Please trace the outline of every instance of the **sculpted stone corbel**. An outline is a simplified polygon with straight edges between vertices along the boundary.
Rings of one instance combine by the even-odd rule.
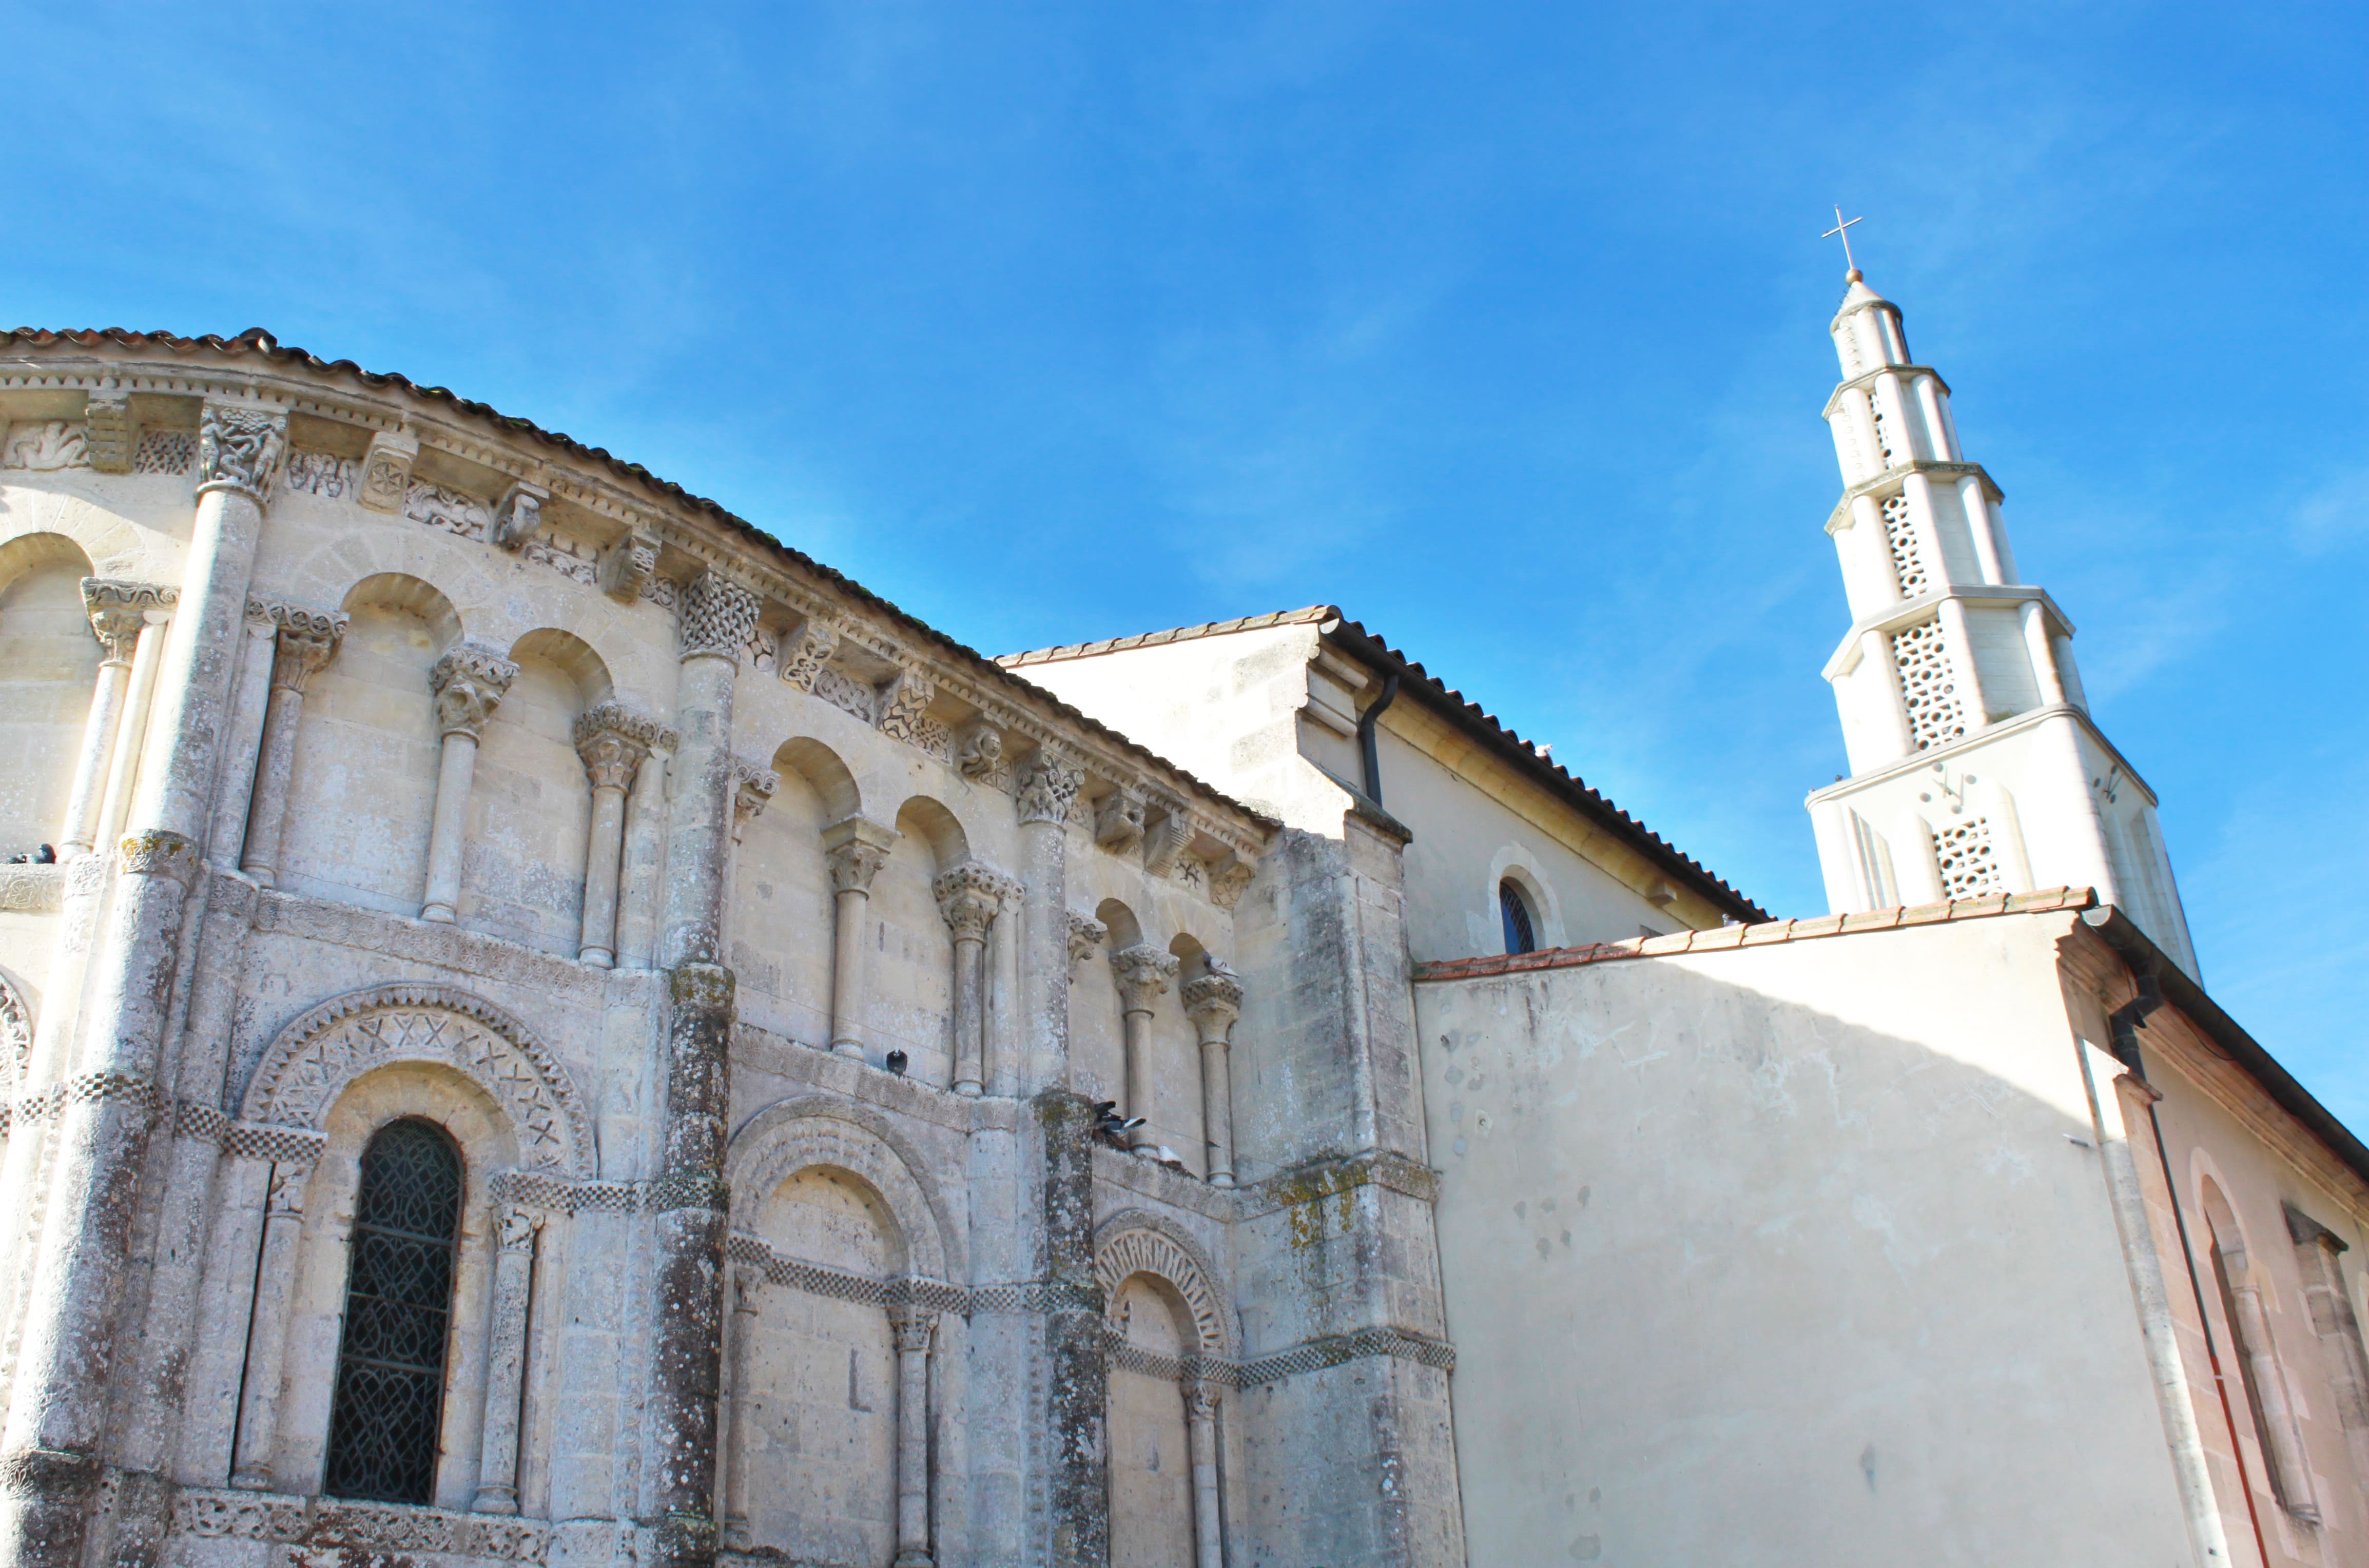
[[[519,667],[488,648],[464,643],[446,651],[430,670],[429,680],[441,735],[464,734],[474,740],[481,738],[483,727],[519,673]]]
[[[779,773],[747,759],[735,757],[733,763],[736,784],[734,804],[736,839],[747,823],[756,818],[777,791],[780,782]]]
[[[992,773],[1001,764],[1004,742],[1000,729],[988,718],[981,716],[967,723],[957,734],[956,744],[956,762],[959,771],[967,777],[978,778]]]
[[[795,632],[781,637],[777,658],[777,670],[781,680],[803,692],[812,692],[818,676],[842,641],[842,633],[836,627],[812,615],[806,618]]]
[[[1183,803],[1172,797],[1154,797],[1153,804],[1162,807],[1164,814],[1145,834],[1145,868],[1150,876],[1163,877],[1173,875],[1192,836],[1193,830]]]
[[[630,525],[623,537],[601,552],[596,573],[600,588],[612,597],[628,604],[637,601],[655,574],[661,542],[657,531],[639,524]]]
[[[1221,909],[1230,911],[1236,908],[1242,896],[1255,876],[1257,865],[1255,861],[1245,857],[1239,852],[1230,852],[1208,865],[1207,885],[1210,899]]]
[[[542,508],[551,496],[546,486],[524,481],[516,481],[505,490],[495,509],[491,543],[505,551],[517,552],[541,530]]]
[[[418,437],[405,429],[374,433],[364,458],[360,503],[365,509],[388,514],[401,510],[419,446]]]
[[[95,471],[112,474],[129,474],[137,440],[137,426],[131,414],[129,392],[120,389],[95,390],[86,395],[85,419],[86,452],[88,464]]]
[[[199,493],[218,489],[239,491],[260,506],[269,495],[286,453],[286,416],[280,411],[208,400],[201,405],[199,447]]]
[[[1146,801],[1139,792],[1122,785],[1102,797],[1096,807],[1095,839],[1100,845],[1115,853],[1124,853],[1142,841],[1145,832]]]

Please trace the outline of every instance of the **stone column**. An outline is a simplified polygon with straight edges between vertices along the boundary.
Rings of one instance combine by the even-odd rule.
[[[886,862],[898,835],[895,830],[852,817],[827,829],[823,840],[835,898],[835,917],[830,1049],[835,1054],[863,1059],[866,973],[864,931],[870,885]]]
[[[898,1353],[897,1453],[898,1551],[891,1568],[931,1568],[929,1522],[928,1409],[929,1350],[936,1315],[911,1310],[897,1310],[890,1315]]]
[[[212,868],[235,869],[242,859],[271,690],[277,627],[270,616],[276,607],[251,596],[243,630],[244,647],[237,659],[230,709],[229,732],[217,778],[210,827],[204,840],[204,860]]]
[[[1212,957],[1207,961],[1207,973],[1184,984],[1181,995],[1186,1015],[1196,1024],[1201,1055],[1207,1179],[1212,1186],[1230,1188],[1235,1185],[1230,1107],[1230,1029],[1239,1016],[1244,990],[1237,974]]]
[[[1017,802],[1023,864],[1022,945],[1019,955],[1020,1031],[1024,1059],[1018,1092],[1031,1094],[1068,1083],[1068,1048],[1069,918],[1065,904],[1067,814],[1083,781],[1082,771],[1067,759],[1040,748],[1020,769]]]
[[[304,692],[311,676],[333,658],[341,640],[346,616],[330,617],[326,627],[292,623],[280,627],[271,669],[271,688],[241,862],[241,871],[263,887],[272,887],[275,881]]]
[[[649,969],[656,958],[660,875],[664,860],[668,765],[679,737],[671,730],[652,725],[649,750],[637,768],[628,802],[620,884],[616,952],[618,967]]]
[[[713,1568],[717,1542],[715,1504],[727,1195],[723,1179],[735,991],[732,971],[720,966],[722,903],[733,774],[729,740],[738,659],[761,607],[754,591],[709,567],[680,590],[679,786],[669,807],[664,950],[670,976],[663,1151],[650,1196],[656,1258],[655,1345],[648,1385],[649,1450],[647,1492],[656,1514],[651,1552],[657,1568]]]
[[[575,726],[575,740],[593,790],[582,903],[578,961],[602,967],[614,967],[617,954],[618,902],[627,790],[648,754],[648,747],[636,736],[631,717],[614,704],[602,704],[581,715]]]
[[[143,623],[136,639],[124,710],[112,748],[94,843],[112,846],[121,835],[131,809],[151,715],[157,679],[170,638],[170,609],[151,606],[143,612]]]
[[[976,1097],[985,1091],[986,992],[985,955],[988,933],[1002,904],[1005,878],[974,862],[953,869],[937,877],[933,889],[954,939],[954,1089],[958,1094]]]
[[[1217,1413],[1219,1397],[1214,1385],[1196,1379],[1188,1382],[1184,1390],[1195,1515],[1196,1568],[1225,1568],[1217,1458]]]
[[[125,705],[135,646],[144,621],[139,609],[121,601],[120,585],[86,578],[81,588],[94,633],[104,650],[79,750],[67,808],[59,830],[57,851],[60,861],[72,860],[90,852],[97,841],[97,817]]]
[[[1166,992],[1181,964],[1175,956],[1149,944],[1139,944],[1110,954],[1109,964],[1122,1000],[1126,1104],[1122,1113],[1125,1116],[1148,1118],[1127,1135],[1132,1152],[1147,1153],[1157,1148],[1158,1139],[1148,1119],[1151,1111],[1150,1025],[1155,999]]]
[[[432,666],[429,677],[441,738],[441,755],[432,818],[422,920],[450,924],[456,918],[475,761],[485,725],[518,673],[518,667],[489,649],[461,644],[449,650]]]
[[[723,1457],[723,1545],[743,1551],[753,1543],[748,1515],[748,1448],[752,1402],[750,1384],[751,1347],[757,1331],[759,1306],[757,1280],[747,1267],[732,1271],[732,1310],[727,1347],[728,1384]]]
[[[157,676],[158,752],[145,763],[128,836],[113,848],[120,868],[92,979],[84,1048],[56,1127],[50,1216],[42,1235],[0,1450],[0,1561],[17,1568],[69,1568],[83,1559],[88,1502],[97,1480],[115,1321],[151,1131],[167,1099],[154,1080],[166,1014],[175,980],[182,904],[196,865],[197,838],[207,829],[264,499],[275,480],[284,447],[284,416],[271,409],[207,401],[201,408],[198,501],[175,616]]]
[[[303,1219],[303,1200],[310,1167],[275,1163],[270,1177],[247,1343],[248,1347],[231,1485],[261,1492],[277,1490],[273,1469],[286,1345]]]
[[[491,1319],[478,1484],[473,1505],[479,1512],[513,1515],[519,1511],[517,1479],[521,1404],[536,1239],[543,1219],[530,1211],[512,1207],[499,1220]]]

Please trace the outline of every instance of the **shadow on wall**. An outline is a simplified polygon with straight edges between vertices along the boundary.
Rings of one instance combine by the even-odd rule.
[[[2047,1539],[2051,1562],[2185,1561],[2188,1547],[2072,1038],[2044,940],[2025,972],[2033,983],[1938,1002],[1909,965],[1875,976],[1847,940],[1729,958],[1727,973],[1797,990],[1836,981],[1817,972],[1857,961],[1863,976],[1848,1006],[1862,1019],[1906,1019],[1898,1035],[1671,961],[1629,961],[1416,988],[1449,1331],[1460,1356],[1451,1384],[1473,1562],[1717,1562],[1730,1566],[2005,1562]]]

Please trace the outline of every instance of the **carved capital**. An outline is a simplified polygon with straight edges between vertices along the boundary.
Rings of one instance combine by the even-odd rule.
[[[501,1252],[513,1253],[531,1251],[534,1244],[536,1233],[544,1222],[542,1216],[527,1209],[512,1207],[501,1216],[498,1245]]]
[[[1153,876],[1165,877],[1173,875],[1192,836],[1193,830],[1182,802],[1171,797],[1155,796],[1150,803],[1163,813],[1144,835],[1144,854],[1146,872]]]
[[[363,462],[360,503],[364,509],[394,514],[402,509],[419,444],[416,436],[406,430],[382,431],[373,435]]]
[[[1082,770],[1066,759],[1040,748],[1021,769],[1019,777],[1018,813],[1021,823],[1044,822],[1064,823],[1083,781]]]
[[[269,1181],[267,1197],[267,1217],[285,1217],[301,1219],[310,1167],[275,1162]]]
[[[1069,956],[1072,966],[1089,957],[1094,950],[1106,941],[1109,933],[1104,922],[1070,910],[1067,914],[1067,937]]]
[[[1206,972],[1182,985],[1180,995],[1184,1013],[1207,1034],[1222,1038],[1228,1027],[1239,1017],[1244,990],[1239,976],[1221,961],[1210,956],[1205,960]]]
[[[991,773],[1001,764],[1003,748],[1002,733],[990,721],[982,716],[966,724],[956,736],[955,756],[957,768],[965,776],[978,778]]]
[[[827,864],[835,891],[867,891],[887,859],[898,836],[895,830],[858,818],[850,818],[826,829],[823,837]]]
[[[734,805],[736,832],[761,813],[779,787],[780,776],[777,773],[746,759],[736,757],[732,760],[736,784]]]
[[[550,491],[544,486],[524,481],[514,482],[506,489],[496,505],[490,542],[505,551],[517,552],[541,531],[542,523],[541,509],[549,499]]]
[[[325,666],[337,654],[347,619],[340,615],[328,630],[282,623],[277,634],[271,678],[272,688],[303,693],[312,674]]]
[[[580,715],[574,727],[574,741],[594,788],[628,789],[635,773],[651,750],[646,732],[655,727],[648,721],[612,703],[601,704]]]
[[[898,1351],[901,1354],[927,1353],[938,1317],[935,1313],[907,1309],[893,1309],[889,1314]]]
[[[1095,840],[1099,844],[1116,853],[1124,853],[1142,840],[1145,829],[1146,803],[1141,794],[1123,785],[1103,796],[1097,804],[1095,818]]]
[[[138,635],[149,612],[168,610],[177,602],[177,587],[92,578],[82,580],[81,590],[95,636],[108,648],[104,662],[127,664],[132,658]]]
[[[759,595],[752,589],[710,567],[683,585],[678,595],[681,658],[718,657],[739,660],[751,637],[761,604]]]
[[[441,736],[462,733],[479,739],[485,723],[519,673],[518,666],[486,648],[464,643],[446,651],[430,670],[429,680]]]
[[[201,406],[199,445],[199,492],[220,488],[240,491],[261,506],[277,476],[286,452],[286,416],[274,410],[207,400]]]
[[[131,413],[129,391],[111,389],[87,393],[84,423],[88,464],[95,471],[114,474],[129,474],[137,440],[137,429]]]
[[[1149,1012],[1159,996],[1164,994],[1181,967],[1177,956],[1146,943],[1111,953],[1109,963],[1122,997],[1124,1012]]]
[[[1196,1379],[1185,1383],[1184,1392],[1188,1421],[1200,1422],[1214,1420],[1218,1413],[1220,1396],[1218,1388],[1212,1383]]]
[[[623,537],[601,552],[595,575],[603,592],[627,604],[637,601],[655,574],[661,538],[655,529],[630,525]]]
[[[149,830],[126,835],[119,844],[120,865],[124,874],[166,877],[186,886],[193,871],[196,860],[194,842],[183,835],[165,830]]]
[[[777,670],[781,680],[799,690],[811,692],[821,671],[840,646],[843,635],[838,628],[810,615],[792,633],[781,637],[777,658]]]
[[[1002,907],[1010,879],[973,861],[943,873],[933,885],[943,915],[956,940],[982,940]]]

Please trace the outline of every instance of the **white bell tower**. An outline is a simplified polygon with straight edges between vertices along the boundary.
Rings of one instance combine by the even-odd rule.
[[[1808,796],[1831,910],[1842,912],[2067,885],[2087,885],[2134,920],[2192,978],[2198,967],[2148,787],[2090,719],[2070,646],[2074,628],[2043,589],[2021,582],[1998,515],[2002,493],[1962,451],[1950,413],[1949,390],[1936,371],[1910,361],[1898,308],[1873,292],[1854,266],[1832,331],[1843,378],[1825,406],[1846,488],[1825,526],[1837,549],[1852,624],[1823,671],[1836,692],[1852,776]]]

